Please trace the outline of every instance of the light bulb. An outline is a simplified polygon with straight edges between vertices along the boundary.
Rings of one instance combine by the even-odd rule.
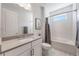
[[[30,3],[18,3],[18,5],[26,9],[27,10],[31,10],[31,6]]]

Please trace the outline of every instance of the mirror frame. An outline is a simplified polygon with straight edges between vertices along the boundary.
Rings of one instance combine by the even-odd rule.
[[[41,19],[39,18],[35,18],[35,28],[36,30],[40,30],[41,28]]]

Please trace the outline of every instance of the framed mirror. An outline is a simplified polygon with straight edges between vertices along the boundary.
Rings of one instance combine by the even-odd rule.
[[[41,28],[41,19],[39,18],[35,18],[35,28],[36,30],[40,30]]]

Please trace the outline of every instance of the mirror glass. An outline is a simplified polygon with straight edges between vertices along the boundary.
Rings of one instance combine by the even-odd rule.
[[[33,16],[31,8],[31,4],[30,7],[29,4],[25,3],[26,4],[21,4],[22,6],[19,5],[15,3],[2,3],[2,23],[1,28],[2,26],[2,32],[1,30],[2,34],[2,38],[4,35],[4,37],[8,36],[12,36],[24,34],[29,34],[33,33]],[[25,7],[27,7],[28,5],[28,8]]]

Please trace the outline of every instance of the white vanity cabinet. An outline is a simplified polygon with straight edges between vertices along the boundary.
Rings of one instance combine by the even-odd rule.
[[[42,54],[42,46],[41,48],[42,43],[42,39],[39,39],[32,41],[26,44],[13,49],[4,53],[5,56],[41,56]]]
[[[3,56],[3,54],[0,54],[0,56]]]
[[[24,55],[28,56],[26,55],[32,55],[30,54],[31,52],[31,43],[27,43],[29,44],[26,44],[22,46],[18,47],[7,52],[5,52],[5,56],[15,56]]]
[[[32,55],[35,56],[42,56],[42,49],[41,44],[39,44],[37,45],[32,47]]]

